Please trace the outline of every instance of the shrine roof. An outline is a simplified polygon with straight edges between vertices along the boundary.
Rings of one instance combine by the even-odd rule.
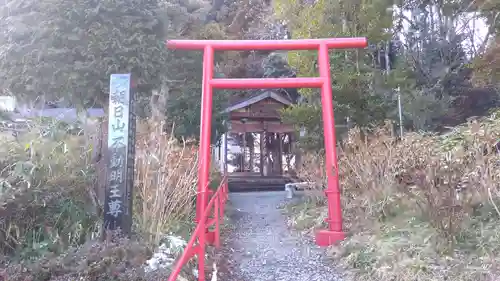
[[[268,90],[264,91],[259,91],[255,92],[247,93],[243,96],[232,98],[231,105],[224,110],[223,113],[228,113],[240,109],[247,107],[251,105],[259,102],[268,98],[273,99],[283,104],[288,105],[293,104],[290,100],[277,92],[272,90]]]

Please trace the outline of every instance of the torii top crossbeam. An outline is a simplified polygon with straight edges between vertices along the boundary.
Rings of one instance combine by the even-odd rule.
[[[328,49],[339,49],[362,48],[367,46],[367,38],[328,38],[326,39],[312,39],[290,40],[175,40],[167,41],[167,47],[171,49],[196,50],[203,50],[207,46],[211,46],[213,50],[226,51],[249,50],[318,50],[320,45],[325,44]]]

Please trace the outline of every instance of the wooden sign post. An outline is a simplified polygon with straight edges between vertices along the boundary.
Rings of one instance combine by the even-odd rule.
[[[136,121],[133,108],[134,104],[132,81],[130,74],[112,74],[110,78],[109,112],[108,123],[108,149],[107,184],[105,201],[104,226],[105,230],[112,230],[121,229],[126,235],[130,235],[132,224],[132,205],[134,178],[135,145],[136,125]]]

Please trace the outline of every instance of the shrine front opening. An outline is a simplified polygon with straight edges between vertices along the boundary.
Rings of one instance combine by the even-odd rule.
[[[230,98],[230,106],[223,111],[229,116],[227,131],[226,159],[222,162],[227,166],[228,175],[249,175],[265,177],[281,176],[285,174],[292,175],[295,169],[295,153],[293,145],[294,135],[294,129],[292,125],[281,123],[280,111],[293,103],[287,95],[278,90],[262,90]]]

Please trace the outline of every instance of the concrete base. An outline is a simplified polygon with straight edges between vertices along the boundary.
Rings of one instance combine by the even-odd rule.
[[[345,239],[345,233],[343,232],[338,232],[327,230],[318,230],[315,235],[317,245],[322,247],[326,247],[337,243]]]
[[[294,195],[295,185],[292,183],[287,183],[286,185],[285,183],[285,187],[286,197],[288,199],[292,199]]]

